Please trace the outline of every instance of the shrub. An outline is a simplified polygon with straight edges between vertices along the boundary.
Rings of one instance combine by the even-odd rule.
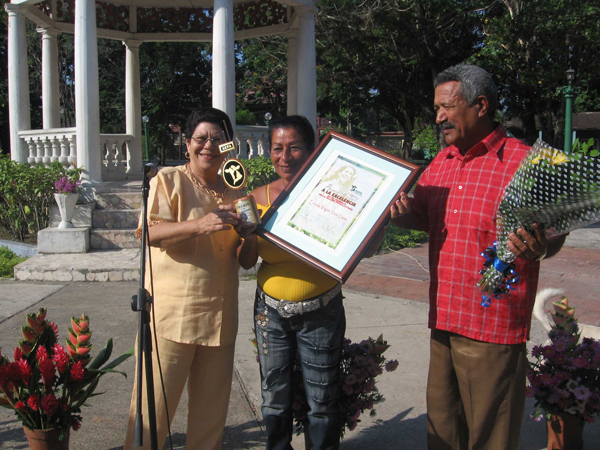
[[[410,248],[415,247],[420,244],[428,241],[428,233],[421,231],[411,230],[395,227],[397,226],[391,226],[386,229],[386,233],[380,251],[393,251],[408,247]]]
[[[13,268],[18,264],[26,260],[28,258],[19,256],[9,249],[5,247],[0,247],[0,278],[11,278],[14,276],[14,272]]]
[[[279,178],[274,169],[270,158],[265,156],[258,156],[244,161],[244,164],[248,171],[247,191],[250,192],[257,187],[271,183]]]
[[[48,226],[49,218],[49,206],[54,203],[55,182],[62,177],[67,176],[78,179],[81,169],[67,169],[57,162],[47,167],[41,164],[37,165],[31,165],[24,163],[18,163],[6,157],[0,157],[0,223],[19,241],[23,241],[26,234],[30,232],[34,234]]]

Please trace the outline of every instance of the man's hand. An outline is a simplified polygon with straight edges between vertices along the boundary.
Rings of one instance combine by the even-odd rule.
[[[529,260],[540,260],[547,255],[549,244],[544,231],[538,223],[533,224],[534,231],[533,235],[525,230],[524,228],[519,228],[516,233],[510,233],[507,245],[510,251],[518,258]]]
[[[395,219],[400,217],[406,214],[412,210],[409,197],[403,192],[400,193],[400,198],[396,200],[396,202],[392,205],[390,210],[392,222]]]

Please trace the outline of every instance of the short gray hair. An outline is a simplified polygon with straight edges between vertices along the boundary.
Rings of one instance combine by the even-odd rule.
[[[493,121],[498,104],[498,89],[491,76],[486,70],[474,65],[461,64],[449,68],[439,73],[435,79],[434,84],[434,89],[441,85],[453,81],[460,82],[460,93],[470,107],[475,103],[478,97],[482,95],[487,98],[489,105],[488,114]]]

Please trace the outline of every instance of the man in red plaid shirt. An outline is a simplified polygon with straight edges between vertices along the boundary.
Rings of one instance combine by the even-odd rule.
[[[483,308],[481,294],[476,286],[483,260],[479,254],[494,242],[496,233],[495,217],[503,191],[530,148],[518,140],[507,136],[503,127],[493,122],[497,104],[497,89],[489,73],[476,66],[458,65],[441,72],[435,80],[435,101],[436,121],[443,131],[448,146],[437,155],[420,178],[411,200],[404,192],[391,210],[392,222],[397,226],[424,230],[429,233],[430,297],[429,327],[431,331],[429,373],[427,391],[428,425],[428,445],[430,449],[517,449],[525,401],[526,348],[538,279],[540,260],[557,254],[564,242],[564,237],[548,239],[536,223],[533,235],[520,228],[510,236],[509,248],[517,257],[515,269],[520,278],[515,291]]]

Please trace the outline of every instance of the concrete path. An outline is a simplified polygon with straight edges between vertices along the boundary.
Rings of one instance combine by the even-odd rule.
[[[356,288],[360,272],[350,278],[344,292],[348,324],[347,337],[355,341],[383,334],[391,346],[385,356],[401,361],[397,372],[382,374],[377,385],[387,400],[377,408],[377,417],[364,417],[356,430],[348,433],[342,444],[341,449],[425,449],[426,412],[425,403],[425,390],[428,362],[427,304],[419,300],[375,293],[359,292]],[[56,322],[63,337],[70,317],[85,312],[90,316],[95,352],[112,336],[115,346],[114,357],[132,346],[136,332],[137,315],[130,310],[129,302],[138,287],[136,282],[47,284],[0,281],[0,291],[3,299],[17,298],[20,289],[29,289],[28,300],[15,309],[30,305],[25,311],[34,311],[41,307],[49,308],[48,318]],[[252,279],[240,282],[240,324],[236,349],[234,381],[224,441],[224,449],[264,449],[264,435],[260,423],[260,392],[258,368],[250,339],[252,335],[252,306],[256,282]],[[128,374],[127,380],[115,373],[102,378],[98,391],[105,393],[88,401],[91,406],[84,409],[82,429],[72,434],[71,447],[85,450],[120,449],[125,432],[133,379],[134,361],[129,359],[120,368]],[[20,423],[6,410],[0,409],[0,449],[28,448]],[[534,406],[528,401],[521,438],[521,450],[540,450],[545,448],[545,425],[527,418]],[[20,328],[24,323],[24,312],[0,322],[0,344],[5,354],[11,354],[20,336]],[[173,424],[174,448],[185,448],[187,397],[185,393]],[[600,425],[586,424],[584,450],[600,449]],[[544,342],[545,334],[539,323],[533,323],[532,343]],[[294,448],[303,449],[303,438],[294,439]],[[407,292],[398,281],[398,292]]]

